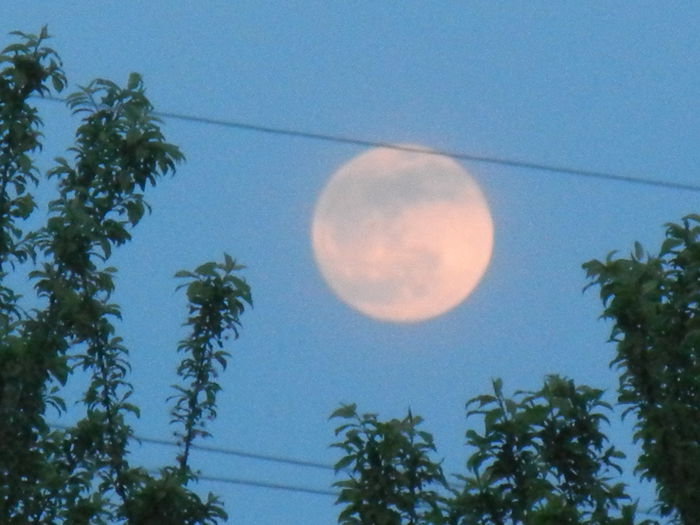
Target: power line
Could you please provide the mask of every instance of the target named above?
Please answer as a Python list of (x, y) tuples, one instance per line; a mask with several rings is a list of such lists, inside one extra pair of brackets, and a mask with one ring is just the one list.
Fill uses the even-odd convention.
[[(700, 185), (635, 176), (600, 171), (575, 168), (501, 157), (477, 155), (463, 152), (438, 150), (424, 150), (420, 148), (350, 137), (275, 127), (230, 120), (218, 119), (171, 112), (153, 112), (155, 116), (183, 121), (269, 134), (368, 147), (379, 147), (402, 151), (449, 157), (470, 162), (547, 172), (587, 178), (591, 178), (693, 192), (700, 192)], [(43, 99), (55, 102), (64, 102), (63, 98), (47, 96)]]
[[(271, 489), (337, 497), (340, 493), (329, 490), (270, 482), (237, 478), (204, 475), (198, 474), (197, 479), (203, 481)], [(290, 464), (300, 466), (311, 467), (334, 470), (332, 466), (326, 464), (288, 458), (278, 456), (264, 455), (217, 447), (212, 447), (193, 444), (191, 448), (209, 452), (218, 453), (254, 459)], [(134, 435), (132, 436), (141, 442), (177, 447), (177, 443), (173, 441), (145, 437)], [(639, 514), (655, 517), (660, 515), (649, 509), (636, 509)], [(71, 427), (62, 424), (52, 423), (53, 427), (67, 430)], [(147, 469), (150, 474), (159, 474), (158, 469)]]
[[(337, 497), (339, 493), (334, 491), (268, 482), (235, 478), (211, 476), (198, 474), (197, 479), (206, 481), (255, 487), (331, 496)], [(333, 466), (326, 464), (268, 455), (263, 455), (217, 447), (212, 447), (193, 444), (191, 448), (209, 452), (225, 454), (255, 459), (291, 464), (301, 466), (335, 470)], [(173, 441), (133, 436), (138, 440), (148, 443), (178, 447), (177, 443)], [(636, 509), (639, 514), (652, 517), (659, 517), (658, 513), (652, 512), (652, 509)], [(154, 469), (151, 473), (158, 473)]]
[[(340, 493), (329, 490), (320, 489), (277, 483), (254, 480), (226, 477), (212, 476), (197, 474), (196, 479), (199, 481), (204, 481), (253, 487), (280, 490), (284, 491), (306, 493), (311, 494), (337, 497)], [(158, 475), (160, 471), (156, 469), (148, 469), (147, 473)]]
[[(329, 464), (281, 456), (253, 453), (240, 450), (221, 447), (193, 444), (189, 448), (196, 450), (251, 459), (287, 464), (297, 466), (321, 469), (335, 471), (334, 467)], [(138, 441), (145, 443), (155, 444), (177, 448), (179, 446), (176, 441), (146, 437), (134, 434), (132, 437)], [(69, 430), (71, 427), (61, 424), (51, 423), (51, 426), (65, 430)]]
[[(204, 481), (272, 489), (338, 497), (338, 493), (333, 491), (278, 483), (236, 478), (212, 476), (198, 474), (196, 479)], [(289, 464), (297, 466), (335, 470), (332, 466), (326, 464), (278, 456), (259, 454), (225, 448), (192, 444), (191, 449), (259, 460)], [(137, 435), (132, 435), (135, 439), (141, 442), (174, 447), (178, 447), (177, 442), (168, 440), (145, 437)], [(51, 426), (65, 430), (71, 429), (67, 425), (52, 423)], [(155, 469), (148, 469), (150, 473), (155, 474), (159, 472)]]
[[(227, 477), (222, 477), (198, 474), (197, 480), (221, 483), (289, 491), (338, 497), (338, 493), (333, 491), (271, 482)], [(242, 457), (252, 459), (289, 464), (298, 466), (335, 470), (332, 466), (326, 464), (278, 456), (257, 454), (232, 449), (192, 444), (191, 449)], [(177, 442), (168, 440), (151, 438), (134, 435), (132, 437), (141, 442), (169, 446), (178, 447)], [(51, 427), (69, 430), (69, 426), (52, 422)], [(158, 470), (149, 468), (148, 473), (159, 474)]]
[[(279, 490), (314, 494), (338, 497), (339, 493), (334, 491), (304, 487), (275, 483), (265, 482), (235, 478), (211, 476), (201, 475), (197, 475), (198, 480), (220, 483), (240, 485)], [(652, 508), (647, 509), (636, 509), (637, 514), (650, 517), (660, 517), (659, 512), (653, 512)], [(153, 474), (158, 474), (157, 470), (152, 469), (148, 471)]]
[[(192, 444), (189, 448), (203, 451), (252, 459), (293, 465), (297, 466), (315, 468), (334, 471), (334, 467), (328, 464), (279, 456), (253, 453), (244, 451), (226, 448), (202, 445)], [(178, 447), (177, 442), (168, 440), (145, 437), (134, 435), (134, 438), (145, 443), (157, 444), (174, 447)]]
[(414, 147), (335, 135), (322, 134), (289, 129), (279, 128), (247, 123), (187, 115), (168, 112), (153, 112), (157, 116), (179, 120), (239, 129), (270, 134), (289, 136), (322, 141), (370, 147), (378, 147), (402, 151), (450, 157), (466, 161), (541, 171), (552, 172), (575, 176), (611, 180), (621, 182), (662, 187), (687, 191), (700, 192), (700, 185), (697, 185), (610, 173), (537, 163), (521, 160), (482, 156), (460, 152), (456, 152), (437, 150), (426, 150)]
[(339, 493), (329, 490), (319, 489), (290, 485), (233, 478), (198, 475), (197, 479), (205, 481), (256, 487), (304, 493), (337, 497)]

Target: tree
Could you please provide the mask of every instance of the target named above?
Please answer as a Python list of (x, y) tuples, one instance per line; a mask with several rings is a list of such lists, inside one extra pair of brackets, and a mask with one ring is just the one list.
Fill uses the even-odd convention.
[(601, 297), (605, 305), (604, 316), (614, 321), (610, 339), (616, 343), (616, 356), (610, 364), (620, 370), (619, 402), (627, 407), (624, 413), (632, 413), (637, 417), (634, 438), (642, 444), (642, 453), (637, 462), (637, 470), (644, 478), (655, 482), (662, 516), (675, 515), (682, 524), (700, 524), (700, 215), (688, 215), (680, 224), (668, 224), (665, 239), (658, 255), (645, 254), (638, 242), (630, 258), (614, 258), (612, 253), (605, 262), (594, 260), (583, 265), (595, 284), (599, 285)]
[[(338, 502), (347, 504), (339, 523), (354, 523), (487, 525), (494, 524), (594, 524), (625, 525), (634, 523), (635, 508), (626, 494), (622, 483), (612, 483), (612, 472), (621, 469), (614, 461), (625, 456), (607, 443), (607, 439), (599, 427), (608, 419), (602, 411), (611, 409), (602, 399), (602, 391), (575, 385), (573, 381), (550, 375), (541, 390), (536, 392), (518, 392), (513, 399), (504, 397), (501, 380), (493, 380), (493, 394), (476, 396), (467, 403), (467, 418), (480, 417), (484, 431), (468, 429), (466, 438), (473, 451), (466, 463), (468, 474), (455, 476), (457, 483), (451, 484), (443, 477), (438, 463), (425, 453), (435, 450), (431, 435), (421, 431), (422, 444), (403, 438), (402, 455), (391, 452), (399, 422), (378, 423), (374, 414), (358, 418), (352, 406), (339, 409), (333, 416), (356, 419), (358, 423), (341, 425), (336, 432), (346, 434), (340, 445), (348, 454), (335, 466), (338, 471), (350, 465), (350, 480), (337, 482), (337, 486), (343, 487)], [(379, 514), (388, 502), (404, 493), (410, 494), (413, 501), (427, 500), (431, 511), (415, 522), (412, 517), (402, 522), (397, 514), (394, 521), (376, 521), (364, 519), (359, 501)], [(417, 495), (408, 481), (418, 477), (405, 475), (411, 470), (407, 465), (420, 465), (422, 471), (440, 474), (425, 479), (443, 490), (440, 496), (436, 490), (424, 491), (419, 484)], [(404, 476), (388, 476), (392, 483), (374, 481), (373, 463), (387, 465), (384, 470), (398, 469)], [(421, 453), (420, 460), (411, 462), (406, 459)], [(372, 432), (356, 432), (370, 425)], [(354, 516), (353, 520), (343, 521), (344, 514)], [(371, 452), (380, 457), (371, 461)], [(378, 490), (382, 495), (372, 497)]]
[[(69, 107), (82, 117), (70, 159), (59, 158), (45, 176), (55, 180), (59, 194), (50, 203), (46, 225), (25, 233), (23, 223), (37, 208), (31, 191), (41, 180), (32, 155), (41, 148), (41, 121), (30, 99), (65, 89), (66, 81), (59, 56), (44, 44), (49, 35), (44, 27), (38, 35), (14, 32), (17, 41), (0, 52), (0, 190), (0, 444), (0, 522), (8, 524), (47, 523), (173, 523), (194, 524), (217, 523), (227, 518), (220, 501), (211, 494), (204, 501), (187, 486), (197, 476), (189, 467), (189, 451), (194, 440), (208, 435), (205, 422), (216, 415), (217, 374), (226, 366), (228, 354), (222, 346), (229, 336), (237, 337), (240, 315), (252, 301), (248, 284), (237, 275), (242, 268), (226, 253), (222, 262), (208, 262), (191, 271), (177, 272), (188, 299), (187, 335), (177, 346), (182, 358), (176, 372), (182, 382), (174, 387), (172, 417), (181, 448), (174, 465), (154, 474), (129, 464), (129, 447), (134, 438), (128, 419), (139, 415), (139, 409), (128, 401), (134, 387), (128, 382), (129, 357), (114, 321), (120, 317), (119, 306), (111, 302), (116, 269), (107, 265), (113, 250), (130, 240), (132, 230), (150, 209), (143, 194), (185, 158), (177, 147), (165, 141), (139, 75), (131, 74), (125, 88), (101, 78), (66, 98)], [(82, 399), (84, 416), (67, 429), (49, 426), (49, 410), (62, 414), (67, 406), (61, 388), (80, 372), (90, 378)], [(7, 284), (9, 275), (25, 270), (37, 296), (27, 300)]]
[(573, 381), (550, 375), (539, 392), (518, 392), (513, 400), (504, 398), (500, 380), (493, 381), (493, 395), (479, 396), (467, 403), (467, 418), (477, 415), (483, 418), (483, 435), (471, 429), (466, 432), (467, 442), (475, 451), (466, 462), (470, 475), (457, 477), (464, 483), (464, 488), (450, 504), (451, 522), (460, 524), (527, 523), (577, 524), (581, 523), (632, 524), (635, 508), (630, 504), (622, 483), (611, 483), (613, 471), (622, 471), (614, 461), (625, 456), (608, 443), (600, 427), (608, 419), (602, 410), (608, 411), (611, 407), (601, 399), (603, 392), (586, 386), (576, 386)]
[[(144, 194), (185, 159), (177, 147), (165, 141), (139, 75), (131, 74), (125, 87), (100, 78), (66, 98), (69, 107), (82, 117), (70, 159), (58, 158), (42, 178), (33, 157), (41, 147), (41, 121), (31, 98), (65, 90), (66, 80), (58, 54), (44, 45), (48, 35), (45, 28), (37, 35), (13, 33), (18, 41), (0, 52), (0, 431), (0, 523), (143, 524), (155, 523), (214, 524), (228, 518), (219, 499), (210, 494), (204, 500), (188, 486), (197, 477), (188, 464), (193, 441), (208, 436), (206, 422), (216, 416), (217, 376), (227, 365), (226, 339), (238, 337), (241, 315), (252, 300), (249, 285), (238, 275), (242, 267), (230, 256), (176, 274), (187, 296), (186, 336), (178, 343), (180, 384), (174, 386), (171, 415), (181, 449), (173, 464), (155, 474), (130, 464), (129, 448), (134, 438), (129, 421), (140, 414), (131, 402), (128, 351), (117, 332), (120, 307), (111, 302), (116, 269), (107, 264), (114, 250), (130, 240), (133, 229), (150, 209)], [(501, 380), (493, 380), (493, 392), (467, 401), (467, 421), (480, 421), (465, 432), (472, 453), (465, 462), (466, 472), (447, 479), (438, 460), (433, 440), (417, 415), (382, 422), (376, 414), (359, 414), (355, 405), (343, 405), (330, 416), (341, 421), (334, 446), (344, 452), (337, 464), (341, 524), (559, 525), (564, 524), (633, 525), (638, 510), (616, 478), (622, 454), (609, 443), (602, 428), (613, 408), (603, 400), (603, 391), (552, 374), (540, 390), (504, 396)], [(638, 243), (630, 257), (584, 263), (591, 285), (598, 285), (617, 351), (612, 363), (620, 372), (618, 401), (636, 420), (634, 439), (643, 445), (636, 472), (656, 483), (659, 513), (682, 525), (699, 525), (700, 521), (700, 218), (691, 214), (680, 224), (669, 224), (658, 256), (646, 254)], [(89, 378), (81, 400), (85, 414), (69, 428), (51, 427), (49, 415), (67, 410), (62, 388), (80, 373)], [(48, 179), (55, 181), (58, 194), (50, 204), (45, 225), (24, 231), (37, 206), (30, 190)], [(35, 292), (26, 298), (10, 285), (11, 277), (24, 271)]]
[[(446, 481), (430, 453), (434, 451), (431, 434), (421, 433), (422, 443), (414, 445), (407, 437), (413, 430), (394, 420), (383, 424), (374, 414), (358, 417), (354, 406), (343, 406), (331, 416), (355, 421), (339, 426), (336, 432), (345, 436), (337, 445), (347, 453), (335, 467), (348, 478), (335, 484), (342, 488), (337, 502), (345, 505), (339, 523), (374, 523), (364, 518), (367, 508), (378, 514), (388, 511), (403, 494), (411, 493), (411, 502), (426, 500), (442, 509), (419, 521), (393, 513), (391, 523), (446, 523), (458, 525), (552, 524), (635, 524), (637, 509), (614, 476), (621, 471), (615, 461), (625, 456), (609, 444), (601, 427), (612, 407), (602, 400), (602, 391), (554, 375), (547, 378), (543, 388), (536, 392), (517, 392), (512, 400), (503, 395), (501, 380), (493, 380), (493, 394), (474, 397), (467, 404), (467, 417), (481, 419), (483, 432), (470, 428), (465, 434), (472, 453), (466, 462), (468, 475), (457, 475), (458, 487)], [(700, 215), (689, 215), (679, 224), (669, 224), (658, 255), (645, 254), (638, 242), (629, 258), (616, 258), (611, 253), (605, 261), (593, 260), (584, 264), (591, 285), (598, 285), (604, 305), (603, 317), (612, 320), (611, 342), (616, 343), (616, 355), (610, 364), (620, 370), (618, 403), (626, 408), (621, 416), (636, 416), (634, 439), (643, 446), (635, 472), (656, 484), (658, 514), (682, 525), (700, 524)], [(419, 457), (422, 471), (440, 473), (428, 480), (439, 485), (441, 492), (412, 492), (407, 475), (391, 475), (391, 483), (375, 482), (372, 465), (384, 465), (386, 471), (408, 472), (405, 458)], [(403, 445), (400, 455), (393, 446), (399, 432)]]
[(430, 487), (444, 485), (445, 481), (441, 467), (431, 459), (430, 455), (435, 449), (432, 436), (428, 433), (417, 429), (422, 419), (409, 413), (403, 420), (394, 419), (387, 422), (380, 422), (375, 414), (358, 415), (355, 404), (341, 406), (330, 418), (341, 418), (347, 421), (336, 429), (336, 435), (344, 434), (345, 439), (332, 445), (343, 450), (346, 454), (335, 466), (337, 471), (352, 465), (350, 478), (333, 484), (341, 489), (338, 502), (347, 504), (339, 518), (339, 523), (346, 525), (391, 525), (427, 523), (441, 515), (438, 494)]

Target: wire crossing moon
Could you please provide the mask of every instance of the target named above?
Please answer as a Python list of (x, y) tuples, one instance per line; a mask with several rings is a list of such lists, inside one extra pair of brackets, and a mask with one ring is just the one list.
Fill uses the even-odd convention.
[[(341, 300), (364, 314), (380, 320), (395, 322), (416, 322), (436, 317), (459, 305), (475, 288), (486, 270), (491, 257), (493, 244), (493, 223), (486, 199), (473, 178), (453, 159), (432, 154), (383, 148), (374, 148), (350, 160), (334, 173), (320, 195), (313, 216), (311, 236), (313, 251), (321, 273), (329, 286)], [(406, 146), (429, 151), (419, 146)]]

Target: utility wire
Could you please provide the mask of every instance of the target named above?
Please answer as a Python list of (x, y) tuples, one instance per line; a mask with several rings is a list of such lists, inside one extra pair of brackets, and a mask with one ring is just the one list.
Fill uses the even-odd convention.
[(166, 118), (264, 133), (338, 143), (391, 149), (401, 151), (412, 152), (453, 158), (466, 161), (540, 171), (559, 173), (568, 175), (609, 180), (634, 184), (654, 186), (687, 191), (700, 192), (700, 185), (691, 184), (610, 173), (537, 163), (520, 160), (476, 155), (467, 153), (437, 150), (426, 150), (415, 147), (341, 136), (324, 134), (272, 127), (234, 121), (224, 120), (166, 112), (154, 112), (154, 115)]
[[(198, 474), (196, 479), (204, 481), (272, 489), (304, 493), (337, 497), (338, 493), (333, 491), (292, 485), (246, 479), (214, 476)], [(334, 470), (332, 466), (326, 464), (277, 456), (258, 454), (224, 448), (192, 444), (192, 449), (241, 457), (300, 466)], [(136, 440), (147, 443), (176, 447), (179, 445), (174, 441), (132, 435)], [(68, 425), (53, 423), (49, 426), (65, 430), (71, 429)], [(159, 474), (158, 470), (149, 468), (148, 472), (152, 474)]]
[[(292, 465), (334, 471), (334, 467), (329, 464), (280, 456), (254, 453), (234, 449), (204, 445), (192, 444), (190, 449), (233, 456)], [(134, 434), (132, 437), (138, 441), (145, 443), (155, 444), (173, 447), (180, 447), (176, 441), (146, 437)], [(71, 427), (62, 424), (52, 423), (51, 426), (65, 430), (69, 430)]]
[[(294, 492), (298, 492), (311, 494), (337, 497), (340, 493), (329, 490), (305, 487), (269, 482), (236, 478), (203, 475), (197, 474), (197, 480), (218, 483), (231, 484), (271, 489)], [(156, 475), (160, 474), (159, 469), (148, 469), (148, 473)]]
[[(315, 468), (334, 471), (334, 467), (328, 464), (279, 456), (253, 453), (233, 449), (202, 445), (192, 444), (190, 448), (203, 451), (252, 459), (293, 465), (297, 466)], [(168, 440), (145, 437), (134, 435), (134, 438), (142, 442), (147, 443), (156, 444), (174, 447), (178, 447), (177, 442)]]
[(339, 493), (328, 490), (304, 487), (275, 483), (248, 480), (233, 478), (198, 475), (197, 479), (205, 481), (256, 487), (280, 490), (305, 493), (320, 495), (337, 497)]
[[(197, 479), (203, 481), (271, 489), (285, 491), (337, 497), (340, 493), (329, 490), (320, 489), (262, 481), (237, 478), (213, 476), (198, 474)], [(325, 464), (276, 456), (257, 454), (223, 448), (203, 446), (194, 444), (190, 448), (209, 452), (218, 453), (274, 462), (284, 463), (302, 466), (334, 470), (332, 466)], [(134, 435), (135, 439), (147, 443), (177, 447), (177, 442), (167, 440), (150, 438)], [(636, 509), (639, 514), (655, 517), (660, 515), (650, 509)], [(66, 430), (71, 427), (65, 425), (52, 423), (51, 426)], [(159, 474), (158, 469), (147, 469), (150, 474)]]
[[(273, 489), (279, 490), (337, 497), (338, 493), (334, 491), (269, 482), (245, 479), (204, 475), (197, 474), (197, 479), (203, 481)], [(320, 463), (276, 456), (256, 454), (224, 448), (204, 446), (193, 444), (190, 448), (199, 450), (273, 462), (290, 464), (298, 466), (311, 467), (334, 470), (332, 466)], [(162, 439), (156, 439), (133, 435), (134, 438), (141, 442), (175, 447), (179, 446), (176, 442)], [(64, 430), (69, 430), (70, 426), (51, 422), (50, 426)], [(152, 474), (159, 474), (158, 469), (149, 469), (148, 472)]]
[[(217, 119), (171, 112), (152, 112), (155, 116), (183, 121), (269, 134), (368, 147), (379, 147), (402, 151), (449, 157), (470, 162), (547, 172), (587, 178), (591, 178), (686, 191), (700, 192), (700, 185), (606, 172), (568, 167), (493, 156), (485, 156), (455, 151), (429, 150), (408, 146), (337, 135), (319, 133), (254, 124), (231, 120)], [(61, 97), (44, 96), (44, 100), (56, 102), (65, 102)]]

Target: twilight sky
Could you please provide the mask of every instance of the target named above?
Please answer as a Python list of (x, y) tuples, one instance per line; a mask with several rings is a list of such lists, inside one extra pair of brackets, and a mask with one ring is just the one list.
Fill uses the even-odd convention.
[[(332, 448), (334, 422), (326, 420), (340, 402), (357, 402), (361, 411), (379, 412), (382, 417), (402, 417), (409, 408), (426, 419), (425, 429), (433, 432), (447, 472), (461, 472), (466, 458), (464, 401), (489, 389), (491, 377), (503, 377), (507, 391), (538, 388), (546, 374), (557, 372), (614, 394), (617, 378), (607, 366), (613, 355), (596, 290), (582, 294), (586, 281), (580, 264), (616, 249), (627, 254), (636, 239), (654, 253), (663, 237), (663, 224), (698, 210), (698, 193), (471, 162), (461, 163), (476, 178), (490, 205), (495, 235), (493, 260), (477, 290), (459, 308), (431, 321), (411, 325), (383, 323), (363, 316), (339, 301), (326, 286), (313, 260), (309, 236), (314, 203), (332, 172), (367, 148), (166, 119), (165, 136), (181, 147), (188, 159), (173, 179), (165, 180), (147, 197), (154, 209), (112, 261), (120, 269), (115, 300), (123, 305), (122, 333), (132, 353), (136, 402), (142, 406), (142, 418), (134, 423), (139, 435), (170, 439), (166, 398), (175, 379), (176, 343), (183, 336), (184, 300), (175, 291), (174, 272), (229, 253), (248, 267), (244, 274), (252, 287), (256, 307), (243, 315), (242, 337), (235, 343), (209, 445), (333, 464), (338, 455)], [(4, 1), (0, 18), (1, 48), (9, 42), (8, 31), (36, 32), (47, 23), (73, 89), (99, 76), (124, 84), (131, 71), (141, 72), (156, 110), (391, 143), (419, 144), (429, 148), (690, 183), (698, 181), (700, 114), (694, 107), (700, 94), (700, 5), (694, 2), (554, 2), (303, 0), (272, 2), (258, 0), (181, 2)], [(222, 495), (233, 524), (329, 525), (338, 516), (331, 496), (202, 481), (201, 489)], [(329, 490), (332, 472), (201, 452), (193, 460), (203, 474)], [(43, 167), (70, 146), (75, 121), (59, 103), (37, 102), (46, 122)], [(155, 468), (174, 458), (175, 449), (146, 443), (134, 451), (134, 461)], [(629, 425), (613, 423), (613, 442), (630, 453)], [(650, 490), (628, 477), (644, 509), (653, 503)]]

